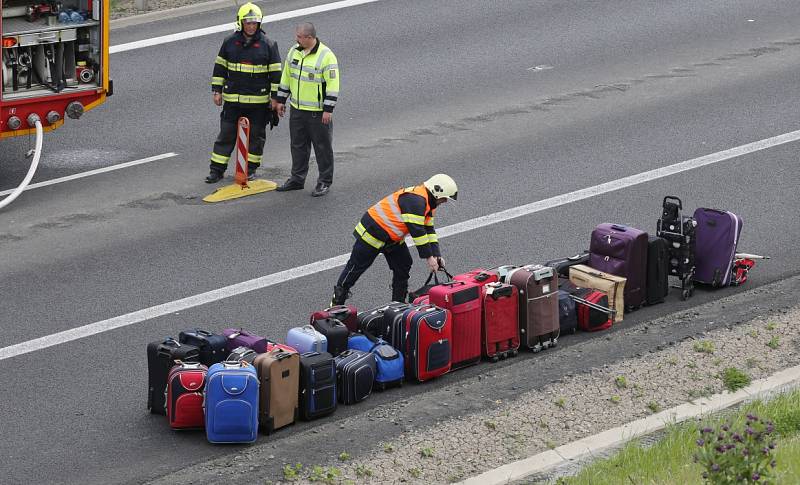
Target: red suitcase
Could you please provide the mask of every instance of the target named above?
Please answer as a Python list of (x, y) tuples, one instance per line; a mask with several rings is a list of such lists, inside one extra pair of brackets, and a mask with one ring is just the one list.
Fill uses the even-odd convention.
[(431, 304), (449, 310), (452, 315), (452, 368), (459, 368), (478, 363), (481, 358), (481, 286), (475, 283), (460, 281), (451, 281), (431, 288), (429, 294)]
[(405, 313), (406, 320), (405, 359), (406, 377), (412, 377), (421, 382), (434, 378), (449, 372), (451, 365), (452, 320), (451, 311), (431, 305), (411, 309)]
[(197, 363), (185, 363), (178, 360), (176, 365), (171, 368), (167, 381), (167, 390), (166, 411), (169, 423), (172, 429), (196, 429), (205, 427), (205, 419), (203, 407), (203, 394), (207, 372), (207, 366)]
[(352, 305), (337, 305), (321, 311), (317, 311), (313, 312), (310, 318), (310, 325), (316, 320), (322, 320), (326, 318), (334, 318), (342, 322), (348, 329), (352, 333), (358, 332), (358, 327), (357, 308)]
[(519, 309), (518, 291), (515, 286), (498, 282), (485, 284), (482, 288), (483, 311), (482, 316), (482, 342), (483, 356), (495, 361), (517, 355), (520, 344), (519, 333)]
[(499, 281), (499, 275), (496, 271), (492, 271), (480, 268), (465, 273), (456, 275), (452, 279), (458, 281), (472, 282), (482, 286), (490, 283)]

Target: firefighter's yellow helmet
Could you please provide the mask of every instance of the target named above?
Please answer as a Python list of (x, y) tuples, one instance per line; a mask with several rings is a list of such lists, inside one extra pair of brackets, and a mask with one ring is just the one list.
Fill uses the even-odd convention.
[(243, 29), (243, 22), (248, 21), (253, 21), (261, 23), (263, 17), (261, 9), (255, 4), (248, 2), (240, 7), (237, 14), (236, 28), (240, 31)]
[(457, 185), (451, 177), (445, 174), (436, 174), (424, 182), (424, 186), (437, 198), (443, 198), (453, 200), (457, 200), (458, 190)]

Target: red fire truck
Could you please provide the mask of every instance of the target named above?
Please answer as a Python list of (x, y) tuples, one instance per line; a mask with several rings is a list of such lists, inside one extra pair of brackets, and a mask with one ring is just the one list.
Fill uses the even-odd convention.
[(85, 112), (101, 104), (113, 91), (113, 84), (109, 77), (109, 0), (0, 0), (0, 35), (2, 39), (2, 51), (0, 93), (0, 138), (23, 135), (35, 132), (35, 119), (40, 120), (43, 131), (50, 131), (62, 125), (65, 117), (77, 119)]

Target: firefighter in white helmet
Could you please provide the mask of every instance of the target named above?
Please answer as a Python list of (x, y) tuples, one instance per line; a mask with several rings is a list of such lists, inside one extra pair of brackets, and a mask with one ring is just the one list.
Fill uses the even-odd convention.
[(281, 74), (281, 60), (277, 43), (267, 38), (261, 29), (262, 10), (254, 3), (246, 3), (238, 9), (235, 32), (225, 39), (216, 58), (211, 85), (214, 103), (218, 106), (224, 105), (221, 115), (220, 130), (210, 158), (210, 173), (206, 179), (206, 183), (215, 183), (222, 179), (230, 156), (236, 144), (237, 121), (241, 117), (247, 117), (250, 122), (250, 137), (248, 159), (248, 178), (254, 178), (256, 169), (261, 165), (266, 135), (266, 125), (275, 126), (278, 119), (277, 114), (271, 110), (272, 104), (271, 97), (276, 96)]
[(404, 240), (406, 235), (410, 235), (421, 258), (426, 260), (429, 271), (434, 272), (444, 266), (434, 226), (434, 214), (439, 205), (457, 198), (458, 190), (456, 183), (449, 175), (436, 174), (420, 185), (400, 189), (387, 196), (367, 210), (354, 230), (355, 241), (350, 257), (335, 286), (331, 306), (343, 304), (350, 295), (350, 289), (380, 254), (384, 255), (393, 274), (392, 287), (392, 301), (406, 301), (412, 258)]

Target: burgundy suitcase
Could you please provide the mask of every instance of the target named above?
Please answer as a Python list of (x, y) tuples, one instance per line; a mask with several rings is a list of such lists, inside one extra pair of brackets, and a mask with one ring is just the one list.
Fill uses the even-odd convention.
[(515, 286), (498, 282), (487, 283), (482, 288), (482, 344), (483, 356), (489, 358), (494, 362), (500, 359), (516, 355), (520, 346), (519, 331), (519, 302), (518, 291)]
[(452, 314), (452, 354), (451, 361), (453, 369), (467, 366), (479, 362), (481, 358), (481, 286), (475, 283), (460, 281), (454, 281), (438, 285), (429, 290), (430, 304), (449, 310)]
[(313, 325), (314, 320), (319, 320), (327, 318), (334, 318), (340, 321), (348, 328), (349, 332), (358, 332), (358, 316), (357, 308), (352, 305), (338, 305), (319, 311), (313, 312), (310, 318), (310, 323)]
[(556, 345), (560, 332), (558, 297), (558, 275), (553, 268), (540, 265), (529, 265), (514, 270), (506, 277), (510, 284), (514, 285), (519, 291), (519, 325), (522, 343), (532, 351), (536, 352)]
[(647, 233), (638, 229), (628, 226), (608, 223), (602, 223), (593, 230), (591, 237), (589, 266), (597, 270), (622, 277), (627, 279), (624, 291), (624, 304), (627, 309), (634, 309), (641, 307), (646, 301), (646, 285), (648, 237)]
[(405, 377), (412, 377), (421, 382), (434, 378), (449, 372), (451, 365), (452, 318), (450, 311), (431, 305), (416, 308), (412, 308), (405, 312), (406, 334), (404, 354), (406, 370)]

